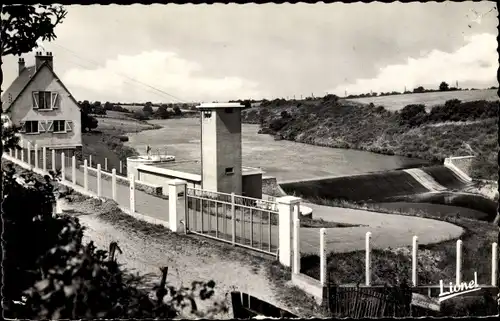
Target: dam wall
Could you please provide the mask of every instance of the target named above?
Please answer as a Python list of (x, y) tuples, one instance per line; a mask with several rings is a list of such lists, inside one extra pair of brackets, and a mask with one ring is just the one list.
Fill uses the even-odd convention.
[(304, 198), (318, 198), (344, 200), (359, 202), (363, 201), (368, 202), (381, 202), (396, 197), (407, 196), (427, 193), (432, 192), (443, 192), (462, 188), (468, 184), (451, 169), (442, 165), (440, 166), (432, 166), (409, 170), (398, 170), (360, 175), (329, 178), (296, 182), (288, 182), (280, 184), (284, 192), (290, 195), (294, 195)]

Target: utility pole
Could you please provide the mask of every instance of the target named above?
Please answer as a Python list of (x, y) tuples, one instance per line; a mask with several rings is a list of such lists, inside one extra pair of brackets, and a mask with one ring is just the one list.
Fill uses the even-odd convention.
[(345, 97), (347, 97), (347, 90), (345, 90)]

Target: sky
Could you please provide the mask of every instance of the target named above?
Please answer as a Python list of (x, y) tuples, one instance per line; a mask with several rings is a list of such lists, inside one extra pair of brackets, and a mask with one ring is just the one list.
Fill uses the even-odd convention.
[[(55, 71), (77, 100), (124, 102), (220, 102), (234, 99), (295, 98), (333, 94), (339, 95), (386, 91), (401, 91), (418, 87), (437, 88), (442, 81), (465, 88), (485, 88), (498, 85), (496, 77), (498, 68), (497, 43), (497, 15), (496, 2), (478, 2), (410, 3), (292, 4), (136, 5), (125, 6), (111, 5), (66, 6), (68, 13), (64, 22), (56, 27), (56, 41), (41, 43), (40, 47), (53, 53)], [(4, 86), (10, 84), (17, 75), (17, 57), (6, 56), (3, 63)], [(27, 65), (34, 64), (34, 54), (25, 54)]]

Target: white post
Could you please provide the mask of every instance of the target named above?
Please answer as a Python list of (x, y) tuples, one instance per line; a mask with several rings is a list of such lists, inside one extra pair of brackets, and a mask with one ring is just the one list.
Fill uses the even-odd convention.
[(44, 168), (42, 168), (44, 172), (47, 171), (47, 158), (46, 160), (47, 154), (47, 149), (44, 145), (44, 147), (42, 147), (42, 167)]
[(105, 167), (104, 167), (106, 172), (107, 170), (108, 172), (108, 167), (107, 162), (108, 164), (107, 159), (106, 157), (105, 160)]
[(295, 218), (293, 228), (293, 259), (294, 257), (293, 263), (292, 270), (294, 274), (299, 274), (300, 272), (300, 236), (299, 232), (300, 228), (300, 220)]
[(65, 155), (63, 151), (61, 154), (61, 181), (65, 181), (66, 180), (65, 175)]
[(178, 194), (183, 191), (183, 197), (187, 197), (186, 190), (187, 182), (179, 179), (174, 179), (169, 182), (168, 192), (169, 196), (169, 216), (168, 220), (169, 224), (169, 229), (173, 232), (179, 232), (179, 226), (181, 220), (186, 221), (186, 209), (184, 205), (186, 203), (183, 201), (179, 203), (183, 206), (178, 206)]
[(36, 143), (34, 146), (34, 166), (37, 170), (39, 168), (38, 155), (38, 146)]
[(88, 191), (88, 168), (87, 159), (85, 159), (84, 162), (84, 190), (87, 191)]
[(130, 176), (129, 180), (130, 184), (129, 186), (130, 190), (130, 211), (131, 213), (135, 213), (135, 177), (134, 173), (131, 173)]
[(31, 149), (30, 147), (31, 143), (29, 142), (28, 141), (27, 148), (27, 164), (31, 166)]
[(19, 157), (18, 153), (18, 149), (16, 148), (15, 147), (14, 154), (16, 159), (20, 159), (17, 157)]
[(462, 242), (461, 240), (457, 240), (456, 249), (456, 283), (458, 286), (461, 282), (461, 275), (462, 255)]
[(76, 185), (76, 156), (73, 155), (72, 158), (72, 183)]
[(418, 243), (418, 237), (416, 236), (413, 237), (412, 248), (412, 282), (414, 287), (416, 287), (418, 282), (417, 275), (417, 263)]
[(278, 219), (279, 241), (279, 262), (285, 266), (290, 267), (292, 258), (291, 254), (292, 248), (292, 219), (295, 205), (300, 202), (300, 198), (291, 196), (285, 196), (277, 199), (279, 216)]
[(89, 155), (89, 167), (92, 168), (92, 155)]
[(370, 242), (371, 236), (371, 232), (367, 232), (366, 234), (365, 243), (365, 252), (366, 250), (365, 256), (365, 282), (366, 286), (370, 286), (371, 284), (371, 259), (370, 254), (371, 256)]
[(24, 146), (22, 145), (21, 153), (21, 157), (20, 159), (23, 163), (24, 161)]
[(55, 208), (55, 213), (58, 214), (62, 214), (63, 212), (61, 206), (61, 201), (58, 199), (56, 199)]
[(117, 194), (116, 177), (116, 170), (114, 167), (112, 170), (112, 199), (115, 201), (117, 201)]
[(100, 197), (102, 196), (102, 188), (101, 165), (99, 164), (97, 164), (97, 196)]
[(498, 276), (497, 272), (498, 264), (498, 254), (497, 243), (495, 242), (493, 243), (492, 244), (492, 260), (491, 275), (492, 279), (491, 282), (492, 286), (497, 286), (497, 280)]
[(52, 149), (52, 171), (54, 171), (55, 173), (56, 167), (56, 160), (55, 151), (56, 150)]
[(323, 287), (326, 285), (327, 268), (326, 245), (326, 229), (321, 227), (320, 232), (320, 282)]
[(121, 160), (120, 161), (120, 174), (124, 173), (123, 172), (123, 164)]
[(231, 193), (231, 222), (232, 240), (232, 245), (234, 246), (236, 243), (236, 223), (235, 204), (235, 192)]
[(13, 155), (12, 148), (10, 148), (9, 151), (9, 156), (12, 157)]

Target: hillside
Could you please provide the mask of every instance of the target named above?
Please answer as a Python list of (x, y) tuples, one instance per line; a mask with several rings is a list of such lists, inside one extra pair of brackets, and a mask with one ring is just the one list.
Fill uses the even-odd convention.
[(357, 149), (385, 154), (420, 158), (438, 162), (451, 155), (458, 156), (471, 155), (470, 146), (477, 154), (474, 165), (474, 176), (486, 179), (497, 179), (497, 134), (498, 122), (497, 113), (498, 103), (485, 101), (463, 102), (452, 100), (427, 112), (424, 105), (411, 105), (398, 112), (388, 111), (383, 106), (366, 105), (342, 99), (330, 95), (323, 98), (309, 101), (282, 100), (265, 101), (258, 107), (253, 107), (244, 111), (243, 122), (261, 124), (261, 133), (274, 135), (278, 138), (328, 147)]
[(366, 104), (372, 103), (376, 105), (383, 105), (386, 109), (394, 111), (401, 109), (407, 105), (412, 104), (424, 104), (429, 108), (439, 105), (443, 105), (447, 100), (454, 99), (458, 99), (464, 102), (484, 100), (487, 101), (498, 101), (499, 99), (497, 89), (486, 89), (482, 90), (468, 90), (436, 92), (418, 93), (370, 97), (356, 98), (348, 99), (351, 101)]

